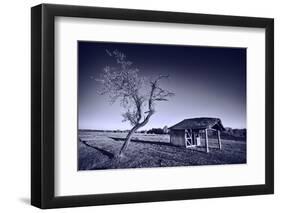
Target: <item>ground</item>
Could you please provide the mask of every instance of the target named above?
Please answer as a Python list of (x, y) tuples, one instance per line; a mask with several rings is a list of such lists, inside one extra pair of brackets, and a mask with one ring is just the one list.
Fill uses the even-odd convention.
[[(183, 147), (178, 147), (174, 146), (169, 143), (169, 135), (163, 134), (165, 135), (148, 134), (136, 133), (125, 152), (125, 156), (119, 159), (114, 158), (123, 144), (126, 133), (103, 132), (85, 131), (79, 131), (79, 136), (82, 141), (78, 141), (78, 170), (112, 169), (115, 168), (136, 168), (159, 167), (185, 166), (200, 165), (234, 164), (239, 164), (246, 163), (246, 142), (244, 141), (222, 140), (222, 150), (218, 150), (218, 144), (216, 139), (209, 139), (209, 144), (210, 152), (206, 154), (204, 147), (193, 148), (187, 149)], [(203, 145), (206, 142), (202, 139)]]

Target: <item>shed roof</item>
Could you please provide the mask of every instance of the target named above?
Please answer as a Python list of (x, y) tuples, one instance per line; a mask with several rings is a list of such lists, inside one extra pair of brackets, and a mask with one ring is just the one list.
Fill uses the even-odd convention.
[(224, 130), (224, 128), (222, 124), (220, 119), (219, 118), (201, 117), (200, 117), (198, 118), (184, 119), (184, 120), (180, 122), (169, 128), (169, 129), (174, 130), (194, 129), (203, 129), (212, 128), (220, 130)]

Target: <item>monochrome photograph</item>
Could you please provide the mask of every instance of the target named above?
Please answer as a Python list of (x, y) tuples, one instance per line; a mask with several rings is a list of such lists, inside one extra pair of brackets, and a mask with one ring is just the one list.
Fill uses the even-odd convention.
[(144, 168), (188, 166), (221, 165), (232, 164), (247, 164), (247, 150), (246, 73), (247, 49), (243, 48), (157, 44), (109, 42), (93, 41), (78, 41), (77, 45), (78, 49), (78, 133), (77, 137), (78, 171), (89, 170)]

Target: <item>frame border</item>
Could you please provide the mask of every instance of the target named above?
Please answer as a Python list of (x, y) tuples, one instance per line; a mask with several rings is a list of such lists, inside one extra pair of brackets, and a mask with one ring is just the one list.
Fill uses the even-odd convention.
[[(216, 15), (172, 12), (125, 9), (119, 9), (96, 7), (61, 5), (49, 4), (41, 4), (31, 8), (31, 205), (44, 209), (51, 208), (74, 207), (83, 206), (150, 202), (206, 198), (211, 198), (268, 194), (274, 194), (274, 19), (268, 18)], [(94, 18), (139, 21), (173, 23), (228, 26), (260, 28), (265, 28), (266, 40), (265, 68), (266, 110), (265, 114), (266, 118), (265, 141), (265, 184), (257, 185), (237, 186), (191, 189), (168, 190), (136, 192), (87, 195), (63, 196), (55, 197), (54, 192), (55, 187), (54, 154), (55, 110), (54, 106), (55, 102), (54, 73), (54, 22), (56, 16), (88, 18)]]

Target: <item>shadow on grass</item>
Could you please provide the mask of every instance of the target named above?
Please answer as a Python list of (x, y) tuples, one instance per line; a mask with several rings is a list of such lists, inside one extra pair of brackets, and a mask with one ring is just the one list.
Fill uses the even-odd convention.
[[(147, 144), (162, 145), (160, 146), (174, 147), (186, 149), (183, 147), (175, 146), (175, 145), (165, 142), (159, 142), (147, 141), (135, 139), (131, 139), (131, 142), (138, 143)], [(187, 149), (195, 151), (206, 154), (209, 154), (206, 152), (206, 148), (203, 146), (199, 146), (195, 147), (185, 148)], [(122, 138), (114, 137), (108, 137), (116, 141), (123, 141), (126, 139)], [(212, 149), (214, 152), (215, 150), (219, 150), (219, 148), (211, 147), (209, 147), (210, 153)]]
[(79, 138), (79, 141), (85, 145), (92, 148), (97, 150), (102, 153), (102, 154), (107, 156), (108, 158), (113, 159), (114, 158), (114, 154), (112, 154), (112, 153), (107, 151), (95, 146), (89, 144), (85, 141), (84, 141)]
[[(169, 143), (163, 142), (159, 142), (147, 141), (135, 139), (131, 139), (131, 142), (137, 143), (150, 144), (161, 145), (173, 147), (177, 147)], [(125, 141), (125, 140), (124, 138), (110, 137), (108, 138), (110, 138), (117, 141)]]
[[(202, 153), (208, 154), (206, 150), (206, 147), (204, 146), (198, 146), (196, 147), (191, 147), (188, 149), (192, 150)], [(223, 151), (218, 148), (214, 147), (213, 147), (209, 147), (209, 153), (211, 153), (213, 151)]]

